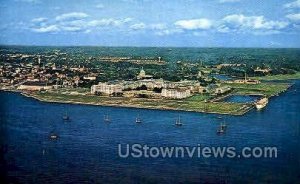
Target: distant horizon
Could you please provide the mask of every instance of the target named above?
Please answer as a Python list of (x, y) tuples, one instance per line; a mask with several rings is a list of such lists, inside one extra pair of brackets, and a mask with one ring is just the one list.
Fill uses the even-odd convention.
[(13, 46), (20, 47), (109, 47), (116, 48), (120, 47), (137, 48), (218, 48), (223, 49), (221, 48), (228, 49), (300, 49), (300, 47), (223, 47), (211, 46), (213, 47), (207, 46), (136, 46), (124, 45), (114, 46), (96, 45), (33, 45), (9, 44), (0, 44), (0, 47), (6, 47), (4, 46), (13, 47)]
[(139, 47), (154, 47), (229, 48), (300, 48), (300, 0), (283, 0), (279, 1), (269, 0), (212, 0), (208, 1), (182, 0), (167, 0), (162, 3), (158, 0), (78, 0), (74, 1), (60, 0), (7, 0), (0, 3), (0, 43), (6, 45), (62, 46), (78, 46)]

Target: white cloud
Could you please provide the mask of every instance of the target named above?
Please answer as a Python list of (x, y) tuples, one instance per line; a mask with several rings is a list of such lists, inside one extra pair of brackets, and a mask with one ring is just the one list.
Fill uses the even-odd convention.
[(279, 30), (285, 28), (289, 25), (289, 23), (284, 21), (277, 21), (267, 20), (262, 16), (247, 16), (240, 14), (232, 14), (234, 15), (229, 15), (223, 18), (223, 24), (218, 29), (222, 31), (220, 32), (227, 32), (229, 29), (234, 30)]
[(132, 25), (131, 24), (130, 29), (137, 30), (145, 29), (146, 27), (147, 26), (143, 23), (137, 23)]
[(49, 25), (51, 26), (47, 26), (38, 28), (35, 28), (31, 29), (35, 32), (42, 33), (55, 32), (59, 31), (59, 29), (57, 25)]
[(300, 0), (296, 0), (296, 1), (285, 4), (284, 5), (285, 8), (300, 8)]
[[(226, 33), (230, 33), (234, 32), (241, 33), (248, 33), (256, 35), (262, 35), (284, 33), (282, 32), (288, 30), (293, 27), (292, 23), (287, 20), (286, 21), (274, 20), (269, 20), (262, 16), (248, 16), (241, 14), (234, 14), (226, 16), (222, 19), (218, 20), (212, 20), (204, 18), (196, 19), (179, 20), (171, 24), (138, 22), (131, 18), (114, 18), (92, 19), (88, 14), (81, 12), (72, 12), (59, 15), (51, 19), (48, 19), (44, 17), (38, 17), (31, 20), (30, 29), (35, 32), (43, 33), (52, 32), (75, 32), (88, 33), (102, 30), (103, 29), (110, 29), (119, 30), (125, 32), (144, 30), (149, 33), (161, 36), (181, 33), (184, 34), (190, 34), (196, 36), (201, 36), (206, 34), (215, 32)], [(291, 14), (285, 16), (292, 21), (300, 21), (300, 13), (298, 14)]]
[(197, 19), (185, 20), (181, 20), (174, 23), (178, 28), (189, 30), (204, 29), (210, 29), (212, 26), (212, 22), (210, 20), (203, 18), (201, 19)]
[(47, 18), (43, 17), (38, 17), (40, 18), (35, 18), (30, 21), (34, 22), (38, 22), (36, 23), (40, 22), (44, 22), (48, 20)]
[(184, 32), (180, 29), (163, 29), (165, 30), (160, 30), (155, 32), (156, 35), (161, 36), (169, 35), (177, 33), (181, 33)]
[(65, 31), (74, 32), (83, 31), (84, 30), (83, 27), (69, 26), (61, 26), (61, 30)]
[(78, 12), (74, 12), (72, 13), (64, 14), (57, 16), (53, 19), (48, 19), (41, 17), (33, 19), (32, 18), (30, 29), (35, 32), (43, 33), (50, 32), (81, 32), (88, 33), (92, 31), (94, 29), (100, 29), (106, 27), (117, 27), (122, 28), (120, 27), (132, 21), (132, 18), (116, 19), (111, 18), (107, 19), (105, 19), (91, 20), (87, 19), (88, 15), (84, 13)]
[(167, 29), (167, 28), (166, 24), (160, 23), (156, 23), (158, 24), (151, 24), (150, 23), (149, 28), (155, 30), (160, 30)]
[(86, 18), (90, 15), (85, 14), (87, 13), (79, 12), (73, 12), (69, 13), (66, 13), (58, 16), (57, 15), (55, 19), (58, 21), (61, 21), (73, 19), (81, 19)]
[(300, 13), (296, 14), (290, 14), (286, 15), (287, 18), (293, 21), (300, 21)]
[(219, 3), (229, 3), (240, 2), (240, 0), (219, 0)]
[(160, 23), (152, 24), (148, 24), (148, 25), (142, 22), (138, 23), (136, 23), (129, 26), (130, 29), (135, 30), (143, 30), (147, 29), (150, 30), (162, 30), (167, 29), (167, 28), (166, 24)]
[(131, 18), (119, 19), (115, 19), (111, 18), (109, 19), (105, 19), (93, 20), (86, 23), (88, 25), (86, 26), (94, 27), (111, 26), (120, 26), (127, 23), (131, 22), (132, 20)]

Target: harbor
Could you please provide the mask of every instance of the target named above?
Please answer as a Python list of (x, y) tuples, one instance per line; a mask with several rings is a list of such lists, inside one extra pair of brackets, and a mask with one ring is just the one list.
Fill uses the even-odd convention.
[[(242, 116), (223, 115), (178, 111), (126, 108), (42, 102), (14, 93), (1, 91), (0, 96), (5, 99), (6, 112), (0, 116), (6, 133), (1, 135), (5, 137), (5, 144), (12, 150), (6, 153), (10, 166), (8, 170), (8, 176), (18, 176), (18, 182), (32, 182), (32, 177), (28, 178), (28, 173), (32, 173), (33, 178), (37, 183), (52, 182), (98, 181), (102, 183), (115, 183), (131, 175), (135, 181), (159, 182), (165, 180), (177, 182), (194, 182), (204, 179), (213, 181), (234, 182), (243, 182), (245, 177), (254, 178), (253, 181), (261, 181), (272, 175), (272, 179), (267, 181), (282, 182), (289, 181), (293, 183), (298, 181), (299, 161), (298, 150), (300, 130), (298, 113), (299, 105), (300, 82), (294, 80), (295, 84), (284, 93), (277, 97), (272, 97), (267, 106), (259, 111), (254, 109)], [(258, 162), (256, 159), (237, 159), (195, 158), (188, 159), (178, 158), (173, 160), (160, 158), (154, 159), (123, 159), (117, 157), (117, 143), (134, 143), (157, 145), (177, 145), (194, 146), (199, 144), (203, 146), (230, 146), (234, 145), (237, 147), (250, 146), (277, 145), (280, 150), (278, 159), (263, 159)], [(218, 135), (218, 131), (224, 121), (227, 128), (226, 132)], [(62, 119), (66, 112), (71, 121), (66, 122)], [(109, 116), (111, 123), (104, 123), (105, 114)], [(183, 126), (174, 126), (179, 117)], [(141, 119), (142, 123), (136, 124), (137, 116)], [(188, 180), (178, 179), (188, 175)], [(74, 172), (70, 173), (66, 172), (71, 168)], [(102, 169), (95, 172), (94, 167)], [(16, 155), (24, 155), (18, 159)], [(289, 172), (279, 172), (287, 169)], [(181, 167), (180, 171), (175, 169)]]

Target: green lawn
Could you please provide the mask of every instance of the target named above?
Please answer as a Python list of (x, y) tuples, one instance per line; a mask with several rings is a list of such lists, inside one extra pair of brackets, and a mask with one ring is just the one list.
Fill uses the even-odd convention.
[(300, 79), (300, 72), (298, 72), (294, 74), (288, 74), (282, 75), (284, 74), (276, 75), (271, 75), (260, 77), (253, 77), (253, 79), (262, 80), (268, 81), (273, 80), (287, 80), (296, 79)]
[(205, 100), (209, 100), (211, 97), (207, 94), (195, 94), (197, 95), (193, 95), (193, 96), (186, 99), (188, 101), (203, 101), (204, 103)]
[(101, 105), (127, 106), (143, 108), (163, 109), (167, 109), (180, 110), (201, 112), (222, 113), (238, 115), (236, 114), (242, 114), (243, 112), (242, 108), (249, 105), (238, 103), (211, 102), (204, 103), (204, 100), (209, 99), (209, 95), (196, 95), (192, 97), (185, 99), (181, 100), (161, 99), (154, 99), (136, 98), (114, 97), (102, 97), (98, 96), (78, 95), (62, 94), (50, 92), (43, 93), (37, 93), (33, 95), (41, 100), (53, 102), (61, 102), (70, 103), (68, 102)]
[[(214, 113), (231, 114), (238, 115), (242, 114), (251, 108), (251, 104), (241, 103), (210, 102), (204, 102), (212, 97), (206, 94), (197, 94), (193, 96), (186, 99), (179, 100), (165, 99), (155, 99), (137, 98), (115, 97), (103, 97), (91, 95), (82, 95), (88, 93), (88, 89), (79, 88), (77, 89), (63, 89), (55, 90), (47, 92), (38, 92), (33, 95), (41, 100), (53, 102), (78, 103), (98, 105), (121, 106), (126, 106), (143, 108), (164, 109), (182, 110), (189, 111), (203, 112)], [(233, 93), (238, 94), (244, 95), (251, 94), (259, 94), (264, 95), (269, 97), (280, 93), (288, 88), (290, 84), (286, 83), (275, 83), (266, 82), (259, 84), (221, 84), (229, 86), (233, 88)], [(80, 94), (74, 93), (70, 92), (77, 92)]]
[(251, 94), (261, 94), (267, 96), (273, 96), (278, 94), (284, 91), (288, 88), (290, 84), (286, 83), (270, 83), (264, 82), (266, 83), (254, 84), (225, 84), (223, 85), (227, 85), (233, 88), (235, 93), (240, 94), (246, 94), (244, 95)]

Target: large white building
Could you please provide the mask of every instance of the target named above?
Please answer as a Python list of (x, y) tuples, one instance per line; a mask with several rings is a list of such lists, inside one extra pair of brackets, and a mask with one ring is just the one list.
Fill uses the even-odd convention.
[(200, 87), (200, 83), (198, 81), (194, 80), (181, 80), (183, 81), (176, 82), (172, 82), (166, 81), (163, 86), (163, 88), (186, 88), (190, 89), (191, 92), (198, 92)]
[(161, 96), (166, 98), (181, 99), (186, 98), (192, 95), (191, 94), (191, 93), (189, 89), (185, 88), (175, 88), (167, 89), (166, 88), (162, 89), (162, 91)]
[(122, 93), (122, 89), (123, 90), (121, 85), (120, 84), (108, 83), (101, 83), (101, 82), (97, 85), (93, 85), (91, 88), (91, 92), (92, 94), (96, 94), (97, 92), (102, 93), (108, 95), (110, 95), (116, 93)]

